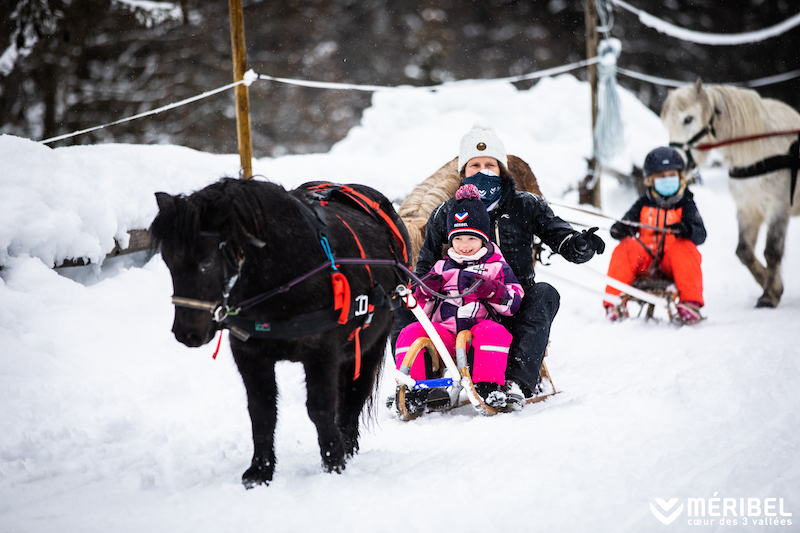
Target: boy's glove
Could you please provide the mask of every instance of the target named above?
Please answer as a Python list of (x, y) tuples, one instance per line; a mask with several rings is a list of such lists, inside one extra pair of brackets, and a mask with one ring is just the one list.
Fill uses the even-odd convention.
[(618, 222), (613, 225), (610, 229), (610, 236), (617, 240), (621, 240), (627, 237), (635, 237), (637, 232), (638, 231), (636, 227), (626, 224), (623, 222)]
[(505, 285), (501, 281), (490, 278), (484, 275), (477, 275), (474, 279), (480, 279), (482, 282), (473, 293), (478, 299), (488, 300), (493, 303), (500, 303), (505, 295), (506, 291)]
[(676, 222), (678, 223), (671, 224), (665, 227), (668, 229), (677, 237), (686, 238), (690, 238), (691, 234), (691, 228), (684, 222)]
[(572, 252), (568, 258), (575, 263), (584, 263), (591, 259), (595, 253), (602, 254), (605, 249), (605, 242), (598, 236), (594, 233), (600, 228), (594, 227), (573, 236), (570, 240), (569, 244)]

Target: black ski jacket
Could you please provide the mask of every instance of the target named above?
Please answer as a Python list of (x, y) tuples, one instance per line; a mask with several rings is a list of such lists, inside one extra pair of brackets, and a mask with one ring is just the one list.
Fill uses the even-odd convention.
[[(531, 193), (518, 191), (513, 179), (504, 179), (502, 184), (503, 192), (499, 204), (490, 213), (490, 239), (500, 247), (502, 254), (524, 288), (528, 288), (535, 283), (533, 237), (537, 236), (554, 251), (561, 254), (569, 261), (573, 261), (572, 236), (578, 233), (567, 222), (556, 216), (546, 202), (540, 197)], [(448, 243), (446, 226), (448, 213), (455, 199), (451, 198), (433, 211), (427, 222), (425, 239), (419, 254), (415, 273), (420, 277), (428, 273), (436, 261), (442, 258), (443, 246)]]

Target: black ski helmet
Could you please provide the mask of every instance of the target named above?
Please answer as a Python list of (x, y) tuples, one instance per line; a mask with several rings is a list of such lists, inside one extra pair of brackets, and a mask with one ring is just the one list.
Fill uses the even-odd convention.
[(644, 162), (643, 171), (645, 177), (658, 172), (662, 172), (668, 170), (674, 170), (683, 171), (685, 167), (684, 160), (678, 151), (671, 147), (658, 147), (650, 152), (646, 157)]

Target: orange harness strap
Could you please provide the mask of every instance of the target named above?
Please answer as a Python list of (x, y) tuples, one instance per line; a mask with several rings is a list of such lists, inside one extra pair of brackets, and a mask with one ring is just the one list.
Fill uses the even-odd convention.
[(347, 324), (351, 301), (351, 293), (349, 283), (345, 275), (338, 271), (331, 273), (331, 280), (334, 297), (334, 310), (341, 310), (338, 322), (340, 324)]
[[(389, 229), (394, 239), (401, 247), (403, 261), (408, 263), (408, 255), (406, 243), (393, 219), (385, 213), (377, 202), (347, 186), (326, 183), (307, 188), (311, 192), (321, 192), (335, 187), (368, 213), (372, 215), (376, 214), (380, 216)], [(351, 296), (348, 279), (339, 271), (332, 273), (332, 282), (334, 294), (334, 310), (342, 309), (339, 320), (339, 324), (345, 324), (349, 313)], [(360, 376), (361, 366), (361, 351), (360, 332), (370, 324), (357, 327), (351, 334), (348, 339), (354, 341), (355, 357), (354, 381)], [(350, 225), (343, 219), (337, 215), (336, 216), (351, 233), (359, 249), (362, 258), (367, 258), (360, 241)], [(369, 265), (364, 265), (370, 277), (371, 287), (375, 285)], [(368, 313), (374, 312), (374, 305), (368, 304)], [(327, 200), (320, 200), (321, 205), (327, 205)]]
[(308, 188), (307, 190), (311, 192), (318, 192), (325, 191), (329, 189), (338, 190), (344, 194), (368, 213), (379, 215), (389, 229), (394, 239), (400, 247), (402, 255), (402, 259), (404, 263), (408, 263), (408, 255), (407, 246), (402, 234), (392, 218), (383, 211), (380, 204), (363, 194), (358, 192), (351, 187), (344, 185), (339, 185), (331, 183), (325, 183)]
[[(336, 214), (337, 220), (338, 218), (351, 233), (359, 249), (362, 258), (366, 258), (366, 256), (362, 246), (356, 234), (347, 222), (337, 215)], [(374, 280), (372, 276), (371, 270), (369, 265), (365, 263), (365, 267), (370, 277), (371, 285), (373, 288), (375, 285)]]
[[(360, 333), (363, 328), (368, 327), (368, 324), (364, 326), (360, 326), (353, 331), (348, 340), (354, 340), (355, 356), (355, 367), (353, 380), (356, 380), (360, 376), (361, 360), (361, 356)], [(364, 250), (356, 234), (347, 222), (337, 215), (336, 216), (351, 233), (359, 249), (362, 258), (366, 257)], [(369, 265), (364, 265), (370, 277), (371, 286), (374, 287), (375, 285)], [(374, 306), (369, 303), (368, 312), (374, 312)]]
[[(341, 190), (347, 194), (356, 201), (360, 200), (368, 205), (371, 210), (381, 216), (381, 217), (389, 228), (394, 238), (401, 247), (403, 261), (408, 262), (408, 256), (406, 244), (399, 229), (393, 220), (383, 211), (378, 203), (364, 195), (347, 186), (341, 186)], [(364, 209), (369, 211), (366, 206)]]

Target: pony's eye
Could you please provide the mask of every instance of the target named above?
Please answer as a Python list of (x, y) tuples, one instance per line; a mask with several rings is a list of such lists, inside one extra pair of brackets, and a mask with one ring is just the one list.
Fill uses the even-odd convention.
[(210, 259), (203, 261), (198, 264), (198, 268), (201, 273), (205, 273), (213, 267), (213, 259)]
[(683, 123), (684, 125), (688, 125), (692, 123), (694, 119), (694, 117), (690, 115), (684, 118)]

